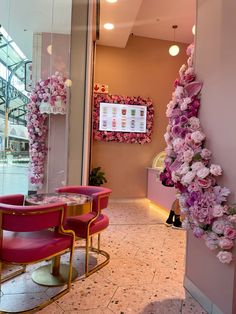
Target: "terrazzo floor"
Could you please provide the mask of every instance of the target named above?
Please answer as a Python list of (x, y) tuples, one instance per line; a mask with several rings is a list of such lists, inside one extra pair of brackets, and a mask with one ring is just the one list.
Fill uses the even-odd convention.
[[(158, 211), (148, 200), (134, 200), (127, 202), (110, 201), (109, 209), (105, 210), (110, 218), (110, 227), (102, 233), (102, 248), (110, 253), (111, 257), (110, 263), (98, 272), (85, 279), (81, 277), (74, 282), (70, 292), (39, 312), (39, 314), (72, 314), (76, 313), (81, 314), (172, 314), (179, 313), (186, 314), (190, 313), (195, 314), (206, 313), (201, 307), (183, 288), (183, 283), (185, 252), (185, 232), (181, 230), (175, 230), (164, 225), (167, 213)], [(47, 288), (33, 283), (31, 279), (31, 271), (39, 266), (34, 266), (27, 267), (26, 273), (2, 284), (1, 308), (10, 311), (19, 311), (31, 307), (41, 300), (55, 294), (58, 288)], [(74, 265), (79, 271), (79, 277), (83, 272), (83, 253), (77, 250), (74, 259)], [(92, 256), (90, 260), (91, 265), (96, 261), (96, 256)], [(62, 259), (66, 262), (68, 258), (66, 254)]]

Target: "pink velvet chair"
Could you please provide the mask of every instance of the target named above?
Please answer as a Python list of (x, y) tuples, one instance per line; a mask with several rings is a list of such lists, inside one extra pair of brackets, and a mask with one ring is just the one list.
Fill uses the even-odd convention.
[[(112, 191), (107, 188), (95, 186), (68, 186), (64, 187), (61, 187), (55, 190), (60, 193), (75, 193), (87, 195), (92, 197), (92, 208), (91, 212), (77, 216), (68, 217), (66, 220), (66, 228), (73, 230), (78, 238), (86, 239), (85, 254), (85, 275), (88, 276), (103, 267), (109, 262), (110, 258), (109, 254), (103, 250), (100, 249), (100, 233), (107, 228), (109, 224), (109, 220), (108, 216), (102, 213), (103, 209), (107, 208), (108, 204), (109, 197)], [(89, 251), (93, 251), (106, 257), (105, 261), (97, 265), (89, 270), (88, 264), (89, 260)], [(96, 233), (98, 236), (98, 243), (97, 248), (93, 247), (92, 242), (92, 238)]]
[[(42, 308), (69, 291), (71, 285), (72, 267), (72, 259), (74, 248), (74, 244), (75, 236), (73, 231), (69, 230), (64, 230), (63, 226), (64, 222), (64, 214), (66, 210), (66, 204), (62, 203), (57, 203), (45, 205), (24, 206), (24, 195), (19, 194), (17, 195), (0, 196), (0, 232), (1, 236), (0, 241), (0, 267), (1, 263), (26, 265), (36, 263), (48, 259), (56, 258), (69, 250), (70, 252), (70, 263), (67, 287), (56, 295), (40, 304), (36, 308), (38, 309)], [(35, 311), (35, 308), (29, 311)], [(1, 313), (5, 312), (0, 309)], [(1, 270), (0, 272), (0, 280), (1, 278)]]

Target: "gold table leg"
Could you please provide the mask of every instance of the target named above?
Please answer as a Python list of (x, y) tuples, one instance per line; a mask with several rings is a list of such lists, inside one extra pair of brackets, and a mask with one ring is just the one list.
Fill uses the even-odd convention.
[[(48, 265), (42, 266), (35, 270), (32, 274), (32, 280), (36, 283), (40, 285), (47, 286), (61, 286), (67, 284), (68, 280), (69, 270), (69, 265), (67, 264), (60, 264), (60, 256), (55, 256), (52, 261), (52, 264)], [(73, 268), (72, 271), (72, 281), (78, 276), (78, 272)]]

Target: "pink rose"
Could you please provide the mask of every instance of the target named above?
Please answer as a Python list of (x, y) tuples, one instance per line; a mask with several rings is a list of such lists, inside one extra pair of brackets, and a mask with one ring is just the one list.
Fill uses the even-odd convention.
[(211, 250), (214, 250), (218, 248), (218, 241), (209, 237), (206, 237), (205, 242), (206, 246)]
[(222, 174), (222, 168), (218, 165), (212, 164), (210, 167), (210, 171), (213, 175), (218, 176)]
[(204, 148), (200, 154), (203, 159), (209, 160), (210, 159), (212, 154), (211, 151), (205, 148)]
[(217, 234), (224, 234), (224, 231), (226, 223), (225, 220), (221, 219), (217, 219), (219, 220), (214, 221), (212, 225), (212, 231), (216, 233)]
[(224, 251), (220, 251), (217, 255), (217, 257), (221, 263), (225, 263), (229, 264), (232, 260), (232, 253), (230, 252)]
[(191, 162), (194, 155), (194, 151), (191, 149), (188, 150), (183, 153), (183, 158), (184, 162), (189, 162), (187, 163)]
[(209, 188), (212, 184), (211, 178), (207, 177), (209, 178), (200, 179), (202, 178), (197, 178), (196, 181), (200, 187), (205, 189)]
[(198, 177), (203, 179), (209, 175), (210, 171), (207, 167), (204, 167), (202, 168), (197, 171), (197, 175)]
[(230, 222), (235, 223), (236, 223), (236, 214), (232, 215), (230, 215), (228, 219), (229, 219)]
[(224, 230), (224, 236), (232, 240), (236, 239), (236, 231), (233, 227), (229, 226), (226, 226)]
[(224, 207), (220, 205), (215, 205), (212, 210), (212, 213), (213, 217), (219, 217), (223, 216), (224, 212)]
[(233, 248), (234, 244), (233, 241), (227, 238), (220, 238), (219, 243), (220, 248), (227, 250), (231, 250), (229, 249)]

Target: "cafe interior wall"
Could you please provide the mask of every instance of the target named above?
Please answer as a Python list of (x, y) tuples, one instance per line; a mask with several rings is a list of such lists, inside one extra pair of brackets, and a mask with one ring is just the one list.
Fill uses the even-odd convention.
[(169, 46), (173, 43), (166, 41), (135, 36), (131, 35), (125, 48), (119, 48), (103, 46), (98, 45), (96, 49), (95, 78), (95, 83), (107, 84), (109, 88), (109, 93), (116, 95), (136, 96), (149, 97), (153, 100), (155, 113), (154, 116), (154, 124), (152, 138), (152, 142), (144, 145), (136, 144), (130, 144), (111, 142), (93, 141), (92, 156), (92, 167), (100, 166), (106, 175), (107, 181), (107, 186), (112, 189), (114, 198), (142, 198), (146, 196), (147, 167), (151, 167), (153, 159), (158, 153), (164, 149), (165, 145), (163, 136), (165, 132), (167, 124), (167, 119), (165, 114), (167, 104), (170, 100), (173, 89), (173, 84), (178, 74), (180, 66), (185, 63), (187, 58), (185, 53), (187, 45), (179, 43), (180, 49), (180, 54), (175, 57), (170, 56), (168, 52)]

